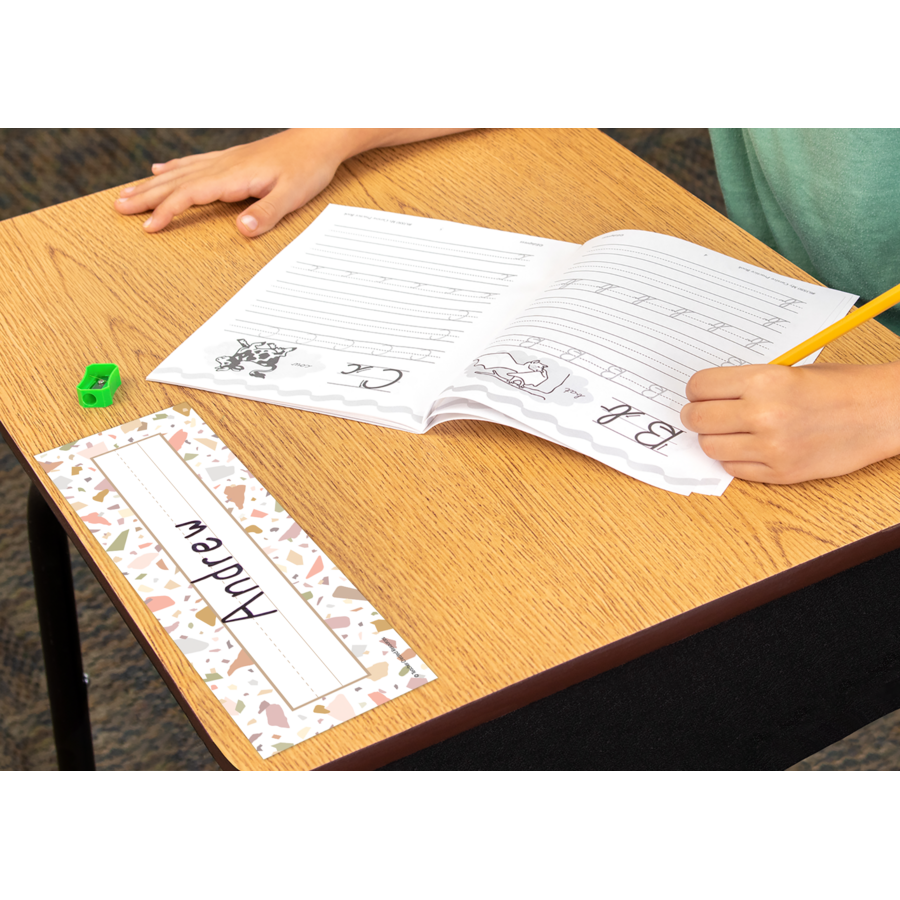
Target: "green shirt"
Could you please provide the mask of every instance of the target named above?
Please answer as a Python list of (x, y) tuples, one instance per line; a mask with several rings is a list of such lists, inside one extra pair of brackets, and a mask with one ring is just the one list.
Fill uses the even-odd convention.
[[(729, 218), (827, 285), (870, 299), (900, 282), (900, 129), (710, 129), (717, 168)], [(881, 322), (900, 334), (900, 308), (896, 307), (878, 317)]]

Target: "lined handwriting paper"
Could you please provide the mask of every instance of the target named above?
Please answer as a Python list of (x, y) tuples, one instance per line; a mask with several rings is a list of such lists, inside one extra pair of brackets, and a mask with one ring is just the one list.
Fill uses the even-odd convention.
[(637, 231), (612, 232), (580, 245), (432, 219), (330, 205), (309, 227), (149, 375), (148, 379), (201, 388), (421, 433), (450, 418), (473, 418), (508, 424), (566, 446), (646, 482), (675, 492), (721, 494), (731, 479), (679, 423), (688, 379), (699, 369), (767, 362), (845, 314), (856, 297), (774, 274), (673, 237)]
[(471, 403), (460, 406), (454, 399), (460, 396), (529, 423), (555, 439), (638, 477), (669, 488), (720, 493), (731, 479), (701, 451), (695, 435), (682, 431), (679, 416), (688, 379), (700, 369), (768, 362), (823, 327), (843, 317), (856, 297), (780, 276), (675, 238), (644, 232), (627, 231), (605, 235), (587, 242), (557, 279), (484, 348), (463, 379), (455, 382), (439, 409), (447, 413), (475, 412)]
[(442, 221), (331, 205), (297, 238), (152, 373), (149, 378), (315, 410), (416, 431), (425, 431), (427, 414), (433, 400), (477, 354), (479, 348), (561, 270), (577, 250), (577, 245)]

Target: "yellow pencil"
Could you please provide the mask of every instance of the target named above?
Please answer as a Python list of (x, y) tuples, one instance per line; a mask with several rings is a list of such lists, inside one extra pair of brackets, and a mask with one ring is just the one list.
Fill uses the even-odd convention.
[(900, 301), (900, 285), (898, 285), (860, 307), (856, 307), (841, 320), (826, 328), (807, 340), (773, 360), (770, 364), (790, 366), (866, 321), (885, 311)]

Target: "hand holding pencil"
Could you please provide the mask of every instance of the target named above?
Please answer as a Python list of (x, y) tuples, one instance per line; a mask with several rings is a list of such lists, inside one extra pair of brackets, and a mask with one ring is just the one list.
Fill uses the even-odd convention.
[(688, 400), (680, 415), (685, 428), (697, 432), (702, 450), (737, 478), (774, 484), (786, 484), (843, 475), (900, 453), (900, 362), (877, 365), (838, 365), (792, 366), (836, 338), (900, 302), (900, 284), (861, 307), (855, 308), (844, 318), (768, 364), (700, 370), (689, 380), (686, 392)]

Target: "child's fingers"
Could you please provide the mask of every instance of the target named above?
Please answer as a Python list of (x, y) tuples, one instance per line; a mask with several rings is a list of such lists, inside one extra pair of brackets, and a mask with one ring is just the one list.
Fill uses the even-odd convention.
[(753, 430), (747, 419), (746, 405), (734, 400), (705, 400), (686, 404), (681, 411), (681, 422), (687, 430), (702, 434), (726, 434), (743, 433)]
[(169, 160), (163, 163), (156, 163), (152, 164), (151, 169), (154, 175), (165, 173), (181, 168), (196, 162), (209, 160), (217, 156), (221, 155), (223, 151), (211, 151), (206, 153), (190, 155), (185, 157), (177, 158)]
[(758, 365), (748, 365), (744, 366), (730, 366), (700, 370), (691, 377), (686, 386), (686, 398), (691, 401), (698, 401), (718, 399), (734, 399), (742, 397), (747, 389), (754, 381), (771, 376), (770, 367)]
[(772, 466), (772, 461), (766, 451), (766, 445), (753, 435), (739, 434), (702, 434), (698, 436), (700, 447), (708, 457), (721, 463), (728, 474), (748, 481), (762, 481), (770, 483), (780, 483), (784, 474)]
[(188, 179), (201, 177), (204, 173), (211, 174), (216, 170), (211, 169), (207, 158), (220, 155), (221, 151), (173, 160), (163, 164), (153, 164), (153, 177), (134, 185), (130, 185), (120, 190), (120, 195), (114, 207), (119, 211), (128, 214), (145, 211), (152, 208), (163, 199), (164, 195), (172, 190), (173, 186)]
[(778, 476), (770, 466), (762, 463), (747, 461), (722, 462), (723, 467), (728, 474), (746, 481), (774, 484), (792, 483), (791, 477)]
[(277, 183), (266, 195), (240, 213), (237, 218), (237, 228), (244, 236), (252, 237), (260, 235), (271, 229), (286, 215), (303, 205), (310, 198), (304, 193), (299, 193), (294, 185), (283, 181)]
[(142, 183), (124, 189), (120, 192), (120, 196), (115, 202), (114, 207), (118, 212), (128, 215), (146, 211), (154, 208), (173, 192), (177, 187), (201, 180), (198, 174), (183, 170), (174, 170), (154, 177)]
[(722, 462), (735, 461), (743, 461), (768, 464), (770, 460), (766, 452), (768, 444), (754, 435), (739, 433), (733, 434), (702, 434), (698, 435), (699, 444), (704, 453), (711, 458)]
[(115, 201), (114, 208), (119, 212), (126, 215), (131, 215), (153, 209), (169, 196), (180, 185), (185, 183), (183, 178), (177, 173), (169, 173), (168, 176), (162, 175), (136, 186), (125, 195), (124, 190), (121, 196)]
[(193, 181), (177, 186), (158, 204), (153, 205), (153, 214), (142, 224), (147, 233), (154, 233), (166, 227), (175, 216), (196, 205), (205, 205), (220, 199), (228, 187), (217, 179), (205, 179), (198, 181)]

